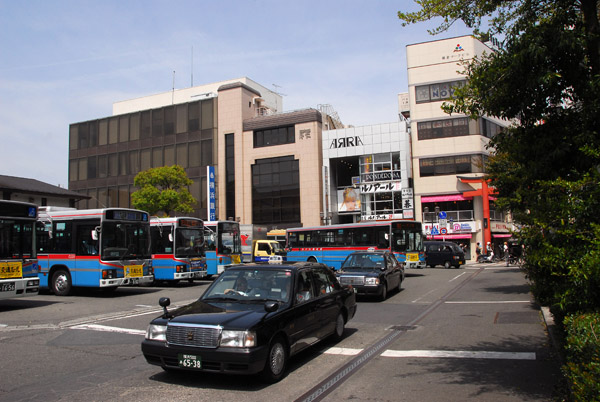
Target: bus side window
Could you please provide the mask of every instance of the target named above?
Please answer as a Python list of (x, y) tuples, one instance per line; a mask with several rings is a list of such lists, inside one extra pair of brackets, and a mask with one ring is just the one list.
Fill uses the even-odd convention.
[(72, 222), (55, 222), (54, 225), (53, 235), (54, 245), (54, 252), (73, 253), (72, 236)]
[(77, 225), (77, 234), (76, 241), (77, 247), (76, 254), (86, 256), (91, 255), (98, 255), (98, 242), (92, 239), (92, 231), (96, 229), (94, 225)]

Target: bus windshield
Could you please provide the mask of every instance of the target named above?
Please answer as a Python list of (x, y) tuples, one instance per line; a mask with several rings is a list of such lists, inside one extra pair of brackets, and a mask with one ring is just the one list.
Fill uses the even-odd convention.
[(0, 258), (5, 259), (12, 259), (35, 258), (35, 251), (33, 248), (33, 228), (34, 222), (20, 222), (10, 219), (0, 219)]
[(423, 247), (423, 235), (421, 232), (410, 229), (398, 229), (394, 228), (392, 231), (393, 239), (392, 250), (396, 252), (415, 252), (422, 251)]
[(149, 225), (135, 222), (111, 222), (104, 222), (102, 228), (101, 255), (103, 260), (119, 260), (129, 258), (133, 259), (150, 258), (149, 245)]
[(203, 243), (204, 245), (204, 230), (201, 226), (196, 228), (178, 228), (176, 231), (176, 240), (175, 257), (200, 257), (204, 256)]

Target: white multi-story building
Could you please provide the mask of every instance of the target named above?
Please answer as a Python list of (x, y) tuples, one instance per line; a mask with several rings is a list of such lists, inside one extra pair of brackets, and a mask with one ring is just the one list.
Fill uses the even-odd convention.
[(485, 216), (485, 201), (483, 196), (473, 196), (473, 192), (482, 188), (481, 183), (466, 183), (483, 176), (485, 163), (490, 152), (486, 147), (492, 137), (508, 123), (487, 116), (474, 121), (463, 115), (448, 115), (441, 108), (442, 103), (451, 97), (454, 88), (466, 84), (466, 76), (460, 72), (466, 70), (462, 63), (494, 50), (470, 35), (453, 38), (408, 45), (407, 50), (408, 94), (399, 94), (400, 112), (406, 115), (410, 114), (415, 197), (415, 212), (417, 219), (422, 221), (431, 238), (451, 240), (468, 246), (471, 256), (474, 257), (476, 243), (488, 240), (497, 245), (509, 237), (512, 226), (499, 211), (495, 210), (491, 196), (489, 221)]

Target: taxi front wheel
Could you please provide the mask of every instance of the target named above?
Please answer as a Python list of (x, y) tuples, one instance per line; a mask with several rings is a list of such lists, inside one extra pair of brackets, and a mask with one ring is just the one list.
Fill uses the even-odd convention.
[(276, 337), (271, 343), (269, 349), (265, 366), (261, 374), (262, 378), (267, 382), (272, 383), (279, 381), (284, 376), (287, 366), (287, 360), (288, 358), (286, 345), (281, 337)]

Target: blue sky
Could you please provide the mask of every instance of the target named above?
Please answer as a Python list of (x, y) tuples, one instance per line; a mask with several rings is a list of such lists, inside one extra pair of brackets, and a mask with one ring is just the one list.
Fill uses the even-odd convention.
[(68, 136), (69, 124), (111, 115), (114, 102), (172, 90), (175, 70), (175, 89), (189, 87), (192, 82), (192, 47), (193, 51), (193, 84), (198, 85), (246, 76), (271, 89), (282, 93), (284, 111), (331, 104), (343, 123), (357, 126), (397, 121), (397, 94), (407, 91), (405, 47), (409, 44), (469, 34), (469, 30), (460, 24), (443, 34), (433, 37), (426, 32), (439, 21), (402, 27), (396, 11), (416, 10), (414, 3), (409, 1), (303, 0), (291, 2), (278, 0), (202, 0), (190, 1), (128, 0), (124, 1), (0, 0), (0, 139), (1, 143), (0, 174), (32, 178), (63, 187), (68, 185)]

